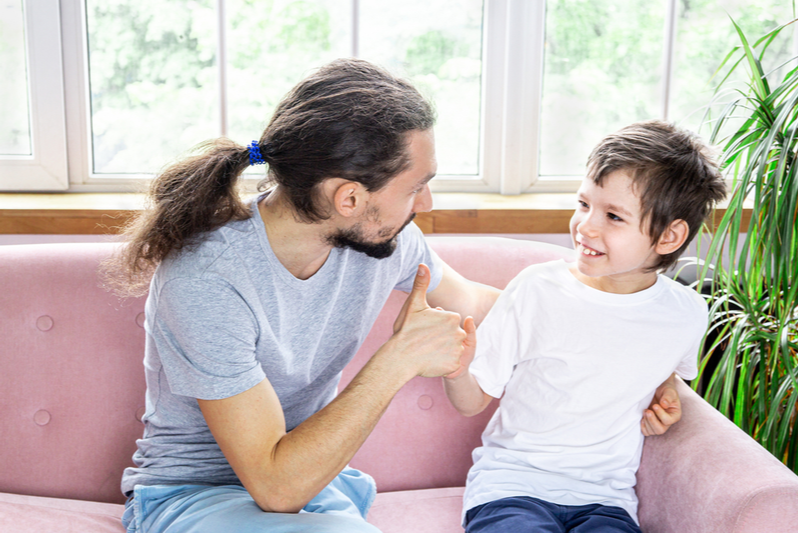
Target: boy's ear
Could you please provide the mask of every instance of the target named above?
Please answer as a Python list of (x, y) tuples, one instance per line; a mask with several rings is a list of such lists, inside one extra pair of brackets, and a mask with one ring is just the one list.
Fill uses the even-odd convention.
[(655, 250), (659, 255), (667, 255), (679, 249), (687, 239), (689, 232), (688, 224), (682, 219), (675, 220), (665, 229), (656, 245)]

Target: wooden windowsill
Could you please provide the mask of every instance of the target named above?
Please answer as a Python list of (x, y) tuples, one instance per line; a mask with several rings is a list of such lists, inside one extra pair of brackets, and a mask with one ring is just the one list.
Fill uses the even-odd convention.
[[(441, 233), (522, 234), (569, 233), (569, 220), (574, 210), (575, 193), (551, 194), (525, 194), (517, 196), (477, 193), (434, 193), (434, 210), (417, 215), (416, 222), (424, 233), (432, 234)], [(144, 206), (144, 195), (129, 193), (1, 193), (0, 198), (0, 234), (58, 234), (63, 235), (82, 234), (91, 235), (114, 234)], [(725, 209), (717, 209), (716, 218), (720, 218)], [(748, 220), (741, 222), (746, 229)]]

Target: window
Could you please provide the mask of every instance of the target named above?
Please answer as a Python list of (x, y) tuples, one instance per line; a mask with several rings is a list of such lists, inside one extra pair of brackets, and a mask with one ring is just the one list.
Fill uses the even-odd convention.
[[(752, 39), (793, 18), (792, 6), (783, 0), (407, 0), (64, 0), (0, 0), (0, 56), (13, 70), (0, 85), (0, 190), (30, 190), (123, 191), (145, 183), (157, 170), (202, 140), (224, 135), (244, 144), (259, 136), (281, 96), (314, 67), (340, 56), (367, 58), (410, 80), (435, 103), (440, 118), (436, 128), (439, 175), (432, 183), (435, 191), (515, 193), (575, 191), (590, 149), (604, 135), (638, 119), (666, 118), (698, 132), (713, 87), (707, 83), (723, 56), (738, 42), (726, 13), (735, 19)], [(782, 37), (786, 60), (794, 55), (795, 42), (788, 32)], [(246, 174), (254, 184), (264, 171), (260, 167)]]
[(62, 67), (60, 59), (61, 42), (57, 0), (42, 0), (23, 4), (22, 0), (5, 0), (0, 3), (0, 63), (5, 74), (0, 82), (0, 190), (62, 190), (68, 187), (67, 155)]

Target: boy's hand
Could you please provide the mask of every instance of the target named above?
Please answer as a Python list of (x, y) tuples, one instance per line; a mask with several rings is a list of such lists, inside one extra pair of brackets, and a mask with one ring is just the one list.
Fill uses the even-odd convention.
[(645, 410), (641, 423), (642, 433), (646, 436), (660, 435), (665, 433), (670, 427), (681, 419), (682, 412), (680, 399), (677, 391), (674, 385), (674, 374), (657, 389), (650, 408)]
[(459, 362), (459, 369), (452, 373), (445, 376), (444, 377), (448, 379), (453, 379), (459, 377), (468, 371), (469, 366), (474, 358), (476, 347), (476, 328), (474, 320), (470, 315), (464, 320), (464, 324), (463, 328), (467, 335), (466, 339), (462, 343), (464, 350)]

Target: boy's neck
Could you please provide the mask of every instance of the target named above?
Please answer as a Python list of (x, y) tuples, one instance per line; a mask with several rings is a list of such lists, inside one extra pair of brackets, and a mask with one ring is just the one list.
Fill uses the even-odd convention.
[(568, 269), (576, 279), (583, 284), (600, 291), (617, 294), (631, 294), (642, 291), (651, 287), (657, 282), (657, 272), (650, 272), (628, 273), (615, 276), (601, 276), (593, 277), (585, 275), (578, 270), (577, 266), (573, 264)]

